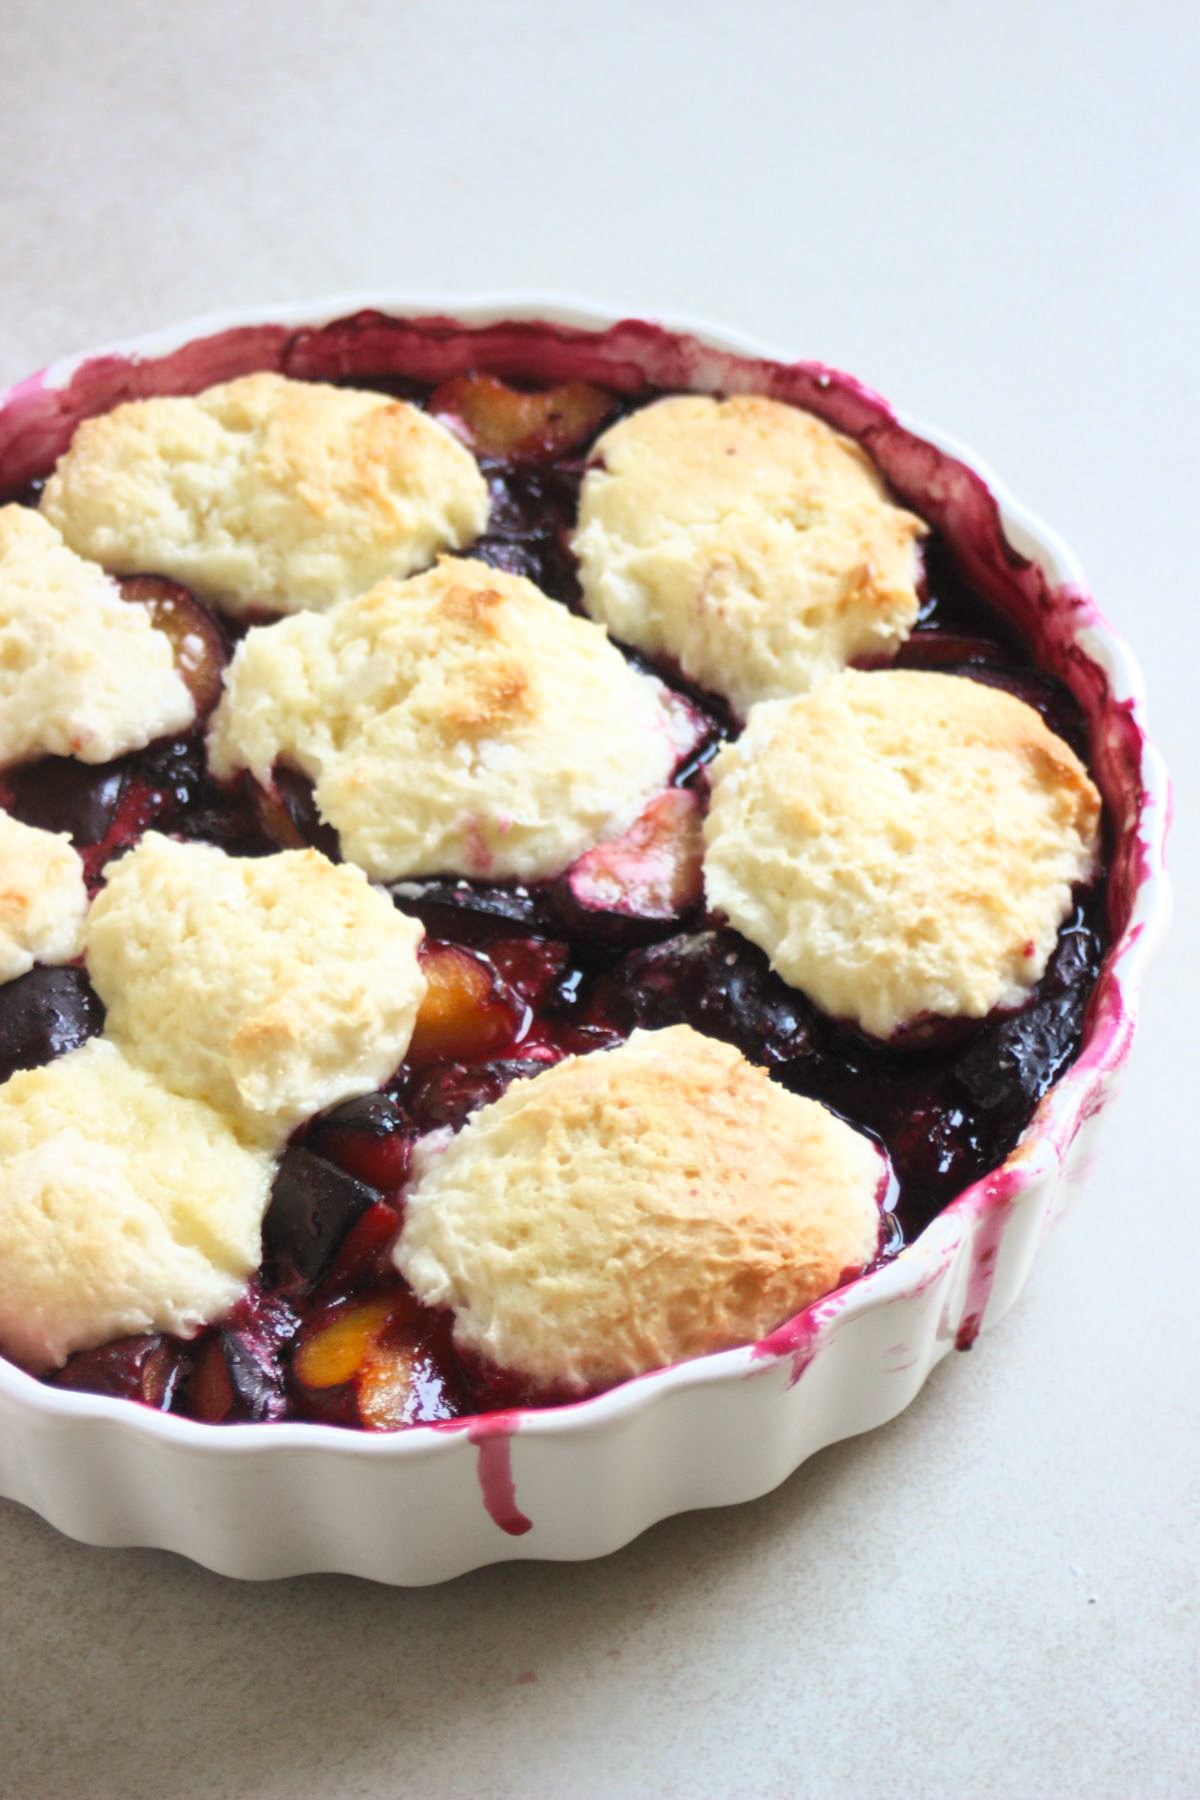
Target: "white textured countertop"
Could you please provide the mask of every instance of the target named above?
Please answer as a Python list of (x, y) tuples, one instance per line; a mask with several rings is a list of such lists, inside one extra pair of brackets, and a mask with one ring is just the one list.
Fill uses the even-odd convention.
[(1135, 10), (1114, 0), (846, 0), (838, 7), (773, 0), (407, 0), (209, 0), (202, 6), (52, 0), (7, 11), (0, 57), (0, 381), (19, 377), (62, 352), (209, 310), (357, 288), (567, 289), (637, 311), (705, 314), (845, 368), (973, 445), (1080, 552), (1101, 604), (1143, 659), (1158, 738), (1176, 777), (1178, 925), (1149, 985), (1141, 1037), (1094, 1176), (1012, 1315), (971, 1352), (940, 1367), (911, 1411), (883, 1431), (824, 1453), (768, 1498), (736, 1510), (671, 1520), (604, 1563), (501, 1568), (414, 1593), (329, 1576), (243, 1587), (158, 1553), (90, 1551), (0, 1502), (0, 1794), (13, 1800), (499, 1796), (1175, 1796), (1200, 1794), (1197, 1330), (1200, 1208), (1184, 1128), (1196, 1112), (1196, 788), (1200, 679), (1196, 584), (1197, 65), (1200, 9), (1154, 0)]

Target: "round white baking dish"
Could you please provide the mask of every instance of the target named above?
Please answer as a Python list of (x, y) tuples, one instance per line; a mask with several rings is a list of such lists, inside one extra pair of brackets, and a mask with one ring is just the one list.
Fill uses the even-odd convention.
[[(581, 1559), (610, 1552), (668, 1514), (760, 1496), (819, 1448), (887, 1421), (912, 1401), (935, 1363), (1005, 1314), (1023, 1285), (1043, 1234), (1087, 1174), (1097, 1125), (1129, 1051), (1145, 965), (1170, 911), (1163, 856), (1170, 792), (1161, 760), (1144, 739), (1142, 679), (1131, 656), (1094, 607), (1075, 556), (1011, 496), (974, 455), (945, 434), (898, 415), (857, 383), (815, 364), (793, 364), (736, 332), (694, 320), (626, 321), (618, 310), (542, 296), (354, 296), (208, 318), (62, 361), (0, 395), (0, 485), (10, 486), (48, 466), (80, 416), (141, 392), (184, 391), (260, 367), (365, 375), (401, 336), (426, 333), (430, 371), (447, 374), (477, 332), (477, 361), (519, 375), (526, 334), (543, 325), (562, 347), (562, 372), (646, 378), (674, 387), (757, 389), (800, 400), (866, 441), (902, 495), (907, 476), (936, 462), (936, 500), (950, 516), (973, 510), (989, 527), (1038, 655), (1068, 679), (1092, 720), (1093, 760), (1116, 824), (1114, 863), (1119, 919), (1078, 1060), (1049, 1094), (1008, 1162), (958, 1198), (898, 1258), (819, 1303), (761, 1344), (656, 1372), (584, 1403), (380, 1436), (306, 1424), (206, 1426), (108, 1398), (46, 1387), (0, 1360), (0, 1493), (31, 1506), (62, 1531), (90, 1543), (163, 1547), (244, 1579), (338, 1570), (397, 1584), (427, 1584), (500, 1559)], [(1015, 578), (997, 528), (1031, 568)]]

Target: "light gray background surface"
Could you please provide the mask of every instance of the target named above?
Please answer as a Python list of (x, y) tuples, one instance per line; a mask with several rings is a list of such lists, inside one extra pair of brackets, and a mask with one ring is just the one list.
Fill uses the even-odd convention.
[(413, 1594), (331, 1577), (241, 1587), (160, 1553), (92, 1551), (64, 1540), (27, 1511), (0, 1502), (0, 1793), (15, 1800), (349, 1796), (1173, 1796), (1198, 1794), (1197, 1325), (1195, 828), (1200, 682), (1196, 579), (1197, 91), (1200, 7), (1101, 0), (452, 0), (0, 4), (0, 381), (67, 351), (210, 309), (364, 287), (569, 289), (635, 310), (703, 313), (845, 368), (974, 445), (1079, 550), (1102, 605), (1140, 651), (1177, 791), (1178, 924), (1147, 992), (1142, 1036), (1094, 1178), (1012, 1316), (970, 1354), (943, 1365), (909, 1413), (881, 1432), (826, 1453), (758, 1504), (670, 1521), (602, 1564), (507, 1567)]

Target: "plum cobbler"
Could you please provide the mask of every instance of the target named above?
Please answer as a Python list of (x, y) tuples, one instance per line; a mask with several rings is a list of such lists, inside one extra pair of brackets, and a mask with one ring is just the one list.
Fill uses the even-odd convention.
[(862, 446), (802, 408), (763, 394), (705, 394), (465, 364), (455, 374), (319, 380), (266, 372), (111, 406), (81, 421), (55, 463), (0, 503), (0, 1350), (44, 1380), (214, 1422), (301, 1419), (379, 1431), (579, 1397), (656, 1367), (756, 1340), (911, 1239), (962, 1189), (1003, 1161), (1077, 1048), (1106, 939), (1101, 808), (1077, 705), (965, 571), (952, 537), (897, 499)]

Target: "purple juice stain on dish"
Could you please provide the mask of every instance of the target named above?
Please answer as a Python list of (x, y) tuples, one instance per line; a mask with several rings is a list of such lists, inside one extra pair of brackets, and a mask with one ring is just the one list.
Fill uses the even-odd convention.
[(980, 1185), (975, 1195), (971, 1196), (973, 1213), (966, 1294), (962, 1316), (955, 1337), (955, 1348), (961, 1351), (970, 1350), (979, 1334), (994, 1283), (999, 1253), (1012, 1208), (1027, 1178), (1020, 1166), (998, 1170)]
[(518, 1507), (511, 1460), (511, 1442), (517, 1428), (519, 1415), (515, 1413), (491, 1413), (472, 1420), (467, 1427), (467, 1438), (477, 1449), (477, 1477), (485, 1510), (499, 1529), (512, 1536), (523, 1536), (532, 1529), (532, 1522)]

